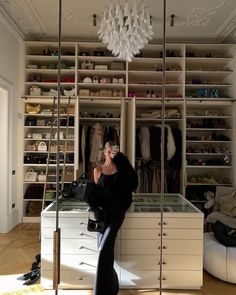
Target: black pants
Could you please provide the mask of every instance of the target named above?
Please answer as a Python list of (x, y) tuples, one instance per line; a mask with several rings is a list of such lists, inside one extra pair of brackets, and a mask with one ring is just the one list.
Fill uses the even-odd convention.
[(94, 295), (117, 295), (119, 291), (119, 283), (117, 274), (114, 268), (114, 249), (117, 233), (123, 222), (125, 216), (125, 212), (120, 213), (108, 226), (103, 234), (99, 233), (98, 236), (98, 244), (99, 254), (97, 268), (95, 283), (94, 288)]

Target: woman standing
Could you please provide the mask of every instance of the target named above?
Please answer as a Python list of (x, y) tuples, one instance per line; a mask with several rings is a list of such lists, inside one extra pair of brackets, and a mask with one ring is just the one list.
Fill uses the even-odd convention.
[(101, 166), (94, 169), (94, 183), (91, 185), (86, 193), (87, 202), (92, 208), (101, 207), (105, 213), (105, 227), (103, 231), (98, 234), (98, 245), (99, 253), (96, 277), (94, 288), (94, 295), (116, 295), (119, 291), (119, 281), (114, 266), (114, 249), (117, 233), (122, 224), (125, 217), (125, 213), (129, 207), (132, 201), (132, 192), (137, 188), (138, 182), (138, 176), (127, 158), (123, 153), (119, 152), (113, 142), (107, 142), (104, 149), (105, 161)]

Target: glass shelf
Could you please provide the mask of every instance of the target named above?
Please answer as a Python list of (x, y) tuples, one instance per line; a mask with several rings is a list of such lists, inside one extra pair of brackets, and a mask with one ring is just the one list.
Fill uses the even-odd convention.
[[(128, 210), (129, 213), (146, 213), (161, 212), (160, 200), (161, 202), (161, 194), (151, 194), (134, 194), (133, 198), (133, 202)], [(196, 213), (200, 211), (180, 194), (164, 194), (163, 212), (175, 212), (173, 213), (181, 212)], [(84, 202), (74, 201), (59, 201), (58, 206), (59, 212), (88, 212), (89, 208), (88, 204)], [(54, 202), (47, 207), (45, 211), (52, 212), (56, 212), (56, 203)]]

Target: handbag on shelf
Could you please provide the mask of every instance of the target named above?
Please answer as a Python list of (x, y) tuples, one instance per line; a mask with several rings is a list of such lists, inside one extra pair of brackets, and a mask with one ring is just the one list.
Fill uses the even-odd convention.
[(90, 61), (84, 60), (81, 64), (81, 69), (84, 69), (93, 70), (94, 64)]
[(30, 89), (30, 95), (33, 96), (41, 96), (41, 88), (40, 88), (37, 86), (32, 86)]
[(45, 126), (45, 120), (43, 119), (37, 119), (36, 122), (36, 126)]
[(45, 182), (46, 180), (46, 174), (42, 171), (38, 176), (38, 181), (41, 182)]
[(123, 96), (123, 92), (121, 88), (116, 88), (113, 92), (113, 97), (122, 97)]
[(28, 151), (36, 151), (37, 149), (36, 144), (34, 143), (30, 144), (27, 145), (25, 150)]
[(25, 109), (26, 113), (33, 114), (37, 114), (41, 112), (41, 105), (39, 104), (35, 104), (27, 103)]
[(112, 90), (105, 89), (102, 89), (102, 91), (101, 89), (99, 93), (101, 97), (112, 97)]
[[(90, 209), (88, 217), (87, 230), (90, 232), (100, 232), (104, 231), (105, 227), (105, 211), (100, 207), (97, 207)], [(91, 216), (91, 212), (92, 212), (94, 216), (92, 219)]]
[(27, 171), (26, 172), (24, 177), (24, 181), (29, 182), (36, 182), (37, 180), (38, 173), (35, 171), (33, 170), (35, 169), (31, 168)]
[(82, 96), (89, 96), (90, 94), (90, 90), (88, 89), (79, 89), (79, 95)]
[(42, 142), (37, 143), (37, 151), (47, 151), (47, 145), (44, 141), (40, 141)]
[(35, 139), (42, 139), (42, 134), (40, 133), (34, 132), (36, 133), (32, 133), (32, 138)]
[(26, 190), (25, 194), (24, 195), (24, 199), (41, 199), (43, 198), (43, 194), (44, 188), (42, 184), (30, 184)]

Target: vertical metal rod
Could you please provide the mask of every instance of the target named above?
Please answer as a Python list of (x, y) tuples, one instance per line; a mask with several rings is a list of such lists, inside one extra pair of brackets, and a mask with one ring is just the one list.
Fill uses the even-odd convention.
[(61, 86), (61, 33), (62, 11), (62, 0), (58, 0), (59, 4), (58, 25), (59, 25), (58, 30), (58, 66), (57, 89), (57, 93), (58, 91), (57, 98), (57, 143), (56, 166), (56, 226), (53, 238), (54, 238), (53, 247), (53, 289), (55, 289), (55, 294), (59, 293), (58, 292), (58, 285), (60, 282), (60, 240), (59, 217), (59, 208), (58, 204), (59, 196), (59, 185), (60, 177), (59, 179), (60, 167), (59, 147), (60, 145), (60, 104), (61, 92), (60, 94)]
[(164, 194), (165, 162), (165, 95), (166, 73), (166, 0), (163, 0), (163, 50), (162, 48), (163, 54), (163, 63), (162, 84), (162, 102), (161, 123), (161, 187), (160, 208), (160, 228), (161, 226), (160, 233), (160, 277), (159, 294), (162, 294), (162, 290), (163, 268), (163, 226), (164, 198)]

